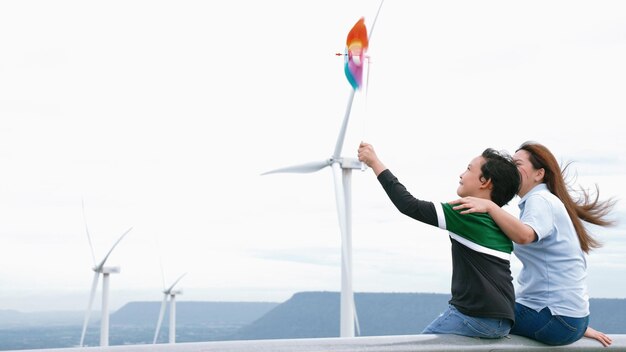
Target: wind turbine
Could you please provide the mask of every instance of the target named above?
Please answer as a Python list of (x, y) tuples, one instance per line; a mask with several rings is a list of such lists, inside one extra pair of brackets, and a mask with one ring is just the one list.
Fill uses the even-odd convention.
[[(353, 102), (357, 88), (352, 80), (353, 76), (348, 78), (353, 87), (350, 93), (344, 117), (333, 152), (330, 158), (320, 161), (316, 161), (277, 169), (263, 173), (262, 175), (277, 173), (312, 173), (328, 167), (332, 169), (334, 181), (335, 196), (341, 239), (341, 284), (340, 307), (340, 337), (355, 337), (355, 327), (358, 333), (359, 325), (355, 307), (352, 283), (352, 221), (351, 178), (353, 169), (359, 169), (364, 172), (367, 166), (355, 158), (342, 157), (341, 155)], [(381, 0), (378, 10), (367, 39), (368, 42), (384, 0)], [(346, 75), (348, 69), (346, 65)]]
[(262, 175), (277, 173), (311, 173), (316, 172), (327, 167), (331, 167), (333, 173), (336, 205), (341, 235), (341, 282), (340, 315), (340, 337), (354, 337), (356, 316), (354, 306), (354, 298), (352, 286), (352, 246), (351, 233), (352, 229), (351, 218), (351, 177), (353, 168), (362, 170), (362, 163), (355, 158), (340, 157), (346, 132), (355, 91), (351, 91), (348, 105), (332, 156), (325, 160), (313, 162), (277, 169), (263, 173)]
[(176, 322), (175, 297), (178, 294), (182, 294), (182, 290), (174, 290), (174, 288), (179, 281), (187, 274), (185, 273), (180, 276), (171, 286), (163, 291), (164, 295), (160, 309), (159, 316), (155, 333), (153, 341), (153, 344), (156, 344), (164, 314), (168, 297), (170, 297), (169, 310), (169, 343), (173, 344), (175, 341)]
[(95, 256), (84, 212), (84, 201), (83, 203), (83, 217), (85, 221), (85, 228), (91, 250), (94, 266), (92, 269), (94, 273), (90, 295), (82, 330), (80, 344), (81, 348), (84, 344), (84, 340), (88, 322), (90, 317), (92, 305), (94, 300), (95, 294), (98, 284), (100, 274), (102, 274), (102, 303), (100, 339), (100, 346), (108, 346), (109, 340), (109, 275), (111, 274), (120, 272), (120, 267), (104, 267), (106, 261), (114, 249), (119, 243), (132, 229), (132, 227), (125, 231), (114, 244), (100, 263), (96, 262)]

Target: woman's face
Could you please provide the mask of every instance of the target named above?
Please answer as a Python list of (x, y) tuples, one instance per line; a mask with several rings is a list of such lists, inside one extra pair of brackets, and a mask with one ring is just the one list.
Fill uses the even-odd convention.
[(535, 169), (530, 161), (530, 154), (527, 150), (520, 149), (513, 155), (513, 159), (516, 164), (520, 174), (521, 180), (521, 186), (518, 195), (522, 197), (531, 189), (536, 185), (543, 182), (543, 169)]

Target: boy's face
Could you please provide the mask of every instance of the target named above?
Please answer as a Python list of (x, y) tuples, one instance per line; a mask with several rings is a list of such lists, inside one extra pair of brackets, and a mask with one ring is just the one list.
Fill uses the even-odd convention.
[(459, 186), (457, 189), (457, 195), (461, 197), (472, 196), (480, 197), (481, 196), (480, 192), (481, 188), (484, 184), (482, 177), (481, 166), (485, 163), (485, 159), (481, 156), (478, 156), (471, 160), (466, 169), (460, 176)]

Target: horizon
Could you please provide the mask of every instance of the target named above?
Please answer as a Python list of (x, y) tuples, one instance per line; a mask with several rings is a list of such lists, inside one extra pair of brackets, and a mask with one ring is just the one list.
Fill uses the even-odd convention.
[[(199, 299), (187, 300), (177, 297), (176, 304), (185, 303), (193, 303), (197, 302), (202, 303), (271, 303), (279, 305), (293, 298), (295, 295), (303, 293), (335, 293), (340, 294), (340, 291), (335, 291), (316, 290), (312, 291), (303, 291), (295, 292), (286, 299), (282, 300), (205, 300)], [(42, 309), (34, 310), (29, 308), (24, 310), (18, 309), (10, 309), (0, 308), (0, 311), (14, 311), (20, 313), (40, 313), (63, 312), (84, 314), (85, 309), (81, 307), (77, 307), (73, 309), (69, 308), (63, 309)], [(355, 291), (354, 295), (361, 294), (421, 294), (450, 295), (450, 293), (440, 292), (400, 292), (370, 291)], [(152, 303), (160, 305), (163, 300), (131, 300), (123, 302), (114, 308), (112, 306), (110, 313), (112, 314), (129, 304), (136, 303)], [(626, 300), (626, 297), (598, 297), (590, 296), (589, 300), (601, 300), (605, 299), (612, 300)], [(100, 312), (98, 305), (94, 305), (92, 312), (92, 319), (99, 319), (96, 313)]]

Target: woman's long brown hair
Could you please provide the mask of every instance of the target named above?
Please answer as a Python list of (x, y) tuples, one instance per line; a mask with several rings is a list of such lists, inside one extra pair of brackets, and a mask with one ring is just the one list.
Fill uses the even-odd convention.
[[(562, 201), (575, 228), (580, 244), (582, 250), (588, 254), (591, 249), (601, 247), (601, 243), (590, 235), (582, 221), (601, 226), (612, 226), (614, 222), (606, 218), (615, 204), (615, 200), (611, 199), (599, 201), (599, 188), (597, 184), (595, 186), (595, 196), (581, 187), (577, 191), (567, 182), (567, 170), (571, 163), (566, 163), (562, 169), (553, 154), (544, 146), (535, 142), (525, 142), (517, 149), (527, 151), (530, 155), (529, 159), (535, 169), (539, 169), (543, 168), (545, 171), (544, 182), (550, 191)], [(581, 196), (575, 199), (571, 195), (578, 192)]]

